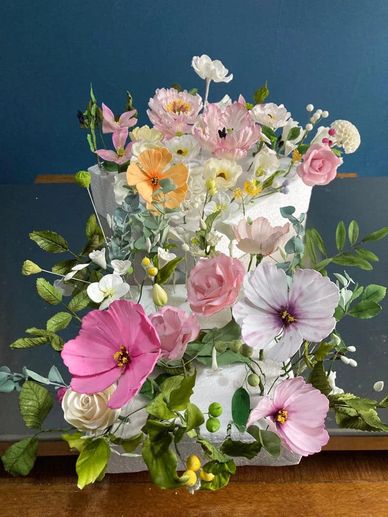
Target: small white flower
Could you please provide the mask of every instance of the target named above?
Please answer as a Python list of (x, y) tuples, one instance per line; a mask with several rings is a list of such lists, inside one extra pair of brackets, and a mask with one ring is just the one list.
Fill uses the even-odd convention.
[(211, 179), (215, 180), (217, 189), (223, 190), (231, 188), (235, 185), (237, 180), (242, 173), (242, 167), (237, 162), (225, 159), (211, 158), (205, 162), (203, 175), (206, 180)]
[[(298, 122), (290, 118), (287, 122), (283, 128), (282, 133), (282, 141), (285, 142), (284, 147), (284, 153), (287, 157), (293, 150), (297, 148), (298, 144), (302, 139), (305, 133), (305, 132), (300, 126)], [(293, 128), (299, 128), (300, 130), (299, 134), (296, 138), (292, 140), (288, 140), (290, 133)]]
[(122, 280), (121, 276), (114, 274), (108, 274), (101, 278), (100, 282), (95, 282), (90, 284), (87, 289), (87, 293), (90, 299), (96, 303), (100, 303), (100, 310), (107, 308), (112, 302), (125, 296), (129, 291), (129, 285)]
[(129, 260), (119, 260), (115, 259), (111, 261), (111, 266), (113, 267), (114, 273), (114, 274), (119, 275), (124, 275), (128, 273), (128, 271), (131, 267), (131, 261)]
[(132, 141), (137, 142), (141, 141), (151, 143), (156, 143), (161, 141), (163, 137), (162, 133), (154, 128), (151, 128), (147, 125), (143, 125), (142, 127), (137, 127), (130, 132), (130, 137)]
[(329, 385), (331, 388), (330, 396), (331, 395), (340, 394), (344, 393), (344, 390), (336, 386), (336, 373), (335, 371), (331, 371), (328, 376), (327, 378)]
[(71, 271), (64, 276), (63, 280), (66, 281), (67, 281), (73, 278), (77, 273), (77, 272), (86, 268), (89, 266), (89, 263), (86, 263), (82, 264), (78, 264), (72, 267)]
[[(317, 128), (316, 136), (315, 134), (314, 138), (311, 141), (311, 145), (313, 144), (317, 144), (322, 145), (322, 141), (325, 137), (326, 138), (330, 140), (335, 141), (335, 137), (329, 135), (329, 133), (330, 127), (321, 126)], [(307, 125), (306, 128), (307, 130)]]
[(290, 117), (290, 114), (287, 110), (283, 104), (277, 105), (274, 103), (266, 103), (262, 104), (257, 104), (251, 111), (252, 116), (257, 123), (267, 126), (273, 129), (284, 127)]
[(78, 393), (70, 389), (67, 390), (62, 400), (62, 407), (64, 414), (64, 418), (69, 424), (82, 431), (95, 431), (105, 429), (113, 424), (117, 420), (120, 413), (120, 409), (116, 410), (109, 408), (108, 403), (110, 397), (117, 387), (113, 385), (104, 391), (90, 395)]
[(121, 206), (122, 203), (129, 193), (129, 188), (127, 182), (126, 176), (126, 172), (116, 174), (114, 178), (114, 184), (113, 189), (116, 203)]
[(347, 347), (347, 351), (352, 352), (350, 353), (356, 352), (356, 347), (352, 345)]
[(376, 381), (373, 386), (373, 390), (376, 392), (379, 392), (383, 391), (384, 387), (384, 381)]
[(189, 135), (185, 135), (172, 138), (166, 142), (166, 146), (169, 150), (174, 156), (176, 158), (181, 161), (188, 161), (196, 158), (200, 151), (200, 147), (197, 141), (193, 136)]
[(106, 259), (106, 253), (105, 249), (100, 249), (102, 250), (95, 250), (90, 253), (89, 252), (89, 257), (92, 261), (103, 269), (105, 270), (107, 266)]
[(164, 249), (165, 248), (158, 247), (158, 262), (159, 268), (161, 268), (169, 262), (176, 258), (175, 254)]
[(194, 56), (192, 59), (192, 66), (201, 79), (211, 81), (218, 82), (222, 82), (229, 83), (233, 78), (233, 74), (227, 75), (229, 71), (223, 64), (220, 60), (212, 60), (209, 56), (205, 55), (199, 56)]
[(137, 141), (133, 143), (131, 151), (132, 151), (132, 157), (135, 161), (138, 158), (141, 153), (147, 150), (160, 148), (163, 144), (159, 141), (157, 142)]
[(350, 122), (346, 120), (336, 120), (331, 124), (331, 128), (335, 130), (334, 140), (337, 145), (343, 147), (345, 153), (350, 154), (356, 151), (360, 145), (361, 141), (360, 135), (358, 129)]
[(274, 172), (279, 169), (279, 160), (276, 152), (270, 149), (265, 145), (264, 145), (258, 154), (257, 153), (253, 161), (252, 168), (253, 166), (253, 172), (256, 177), (266, 177)]

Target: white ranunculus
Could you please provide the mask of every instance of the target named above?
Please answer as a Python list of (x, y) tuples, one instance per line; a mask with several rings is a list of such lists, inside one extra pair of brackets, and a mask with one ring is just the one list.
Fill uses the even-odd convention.
[(194, 159), (199, 155), (200, 147), (197, 141), (193, 136), (189, 135), (183, 135), (181, 136), (177, 136), (170, 139), (166, 142), (166, 146), (176, 159), (180, 161), (189, 161)]
[(70, 389), (67, 390), (62, 400), (62, 407), (64, 414), (64, 418), (69, 424), (82, 431), (100, 431), (105, 429), (113, 424), (117, 420), (120, 413), (120, 409), (115, 410), (108, 407), (108, 402), (110, 397), (116, 389), (115, 386), (111, 386), (104, 391), (90, 395), (78, 393)]
[(204, 80), (218, 82), (222, 82), (229, 83), (233, 78), (233, 74), (227, 75), (229, 71), (223, 64), (220, 60), (212, 60), (209, 56), (205, 55), (199, 56), (194, 56), (192, 59), (192, 66), (197, 74)]
[(105, 248), (100, 250), (95, 250), (90, 253), (89, 252), (89, 257), (92, 261), (103, 269), (106, 269), (107, 266), (106, 261), (106, 252)]
[(254, 175), (258, 178), (262, 177), (266, 177), (278, 170), (280, 166), (280, 163), (278, 158), (276, 152), (270, 149), (265, 145), (264, 145), (258, 154), (257, 153), (253, 161), (252, 167)]
[(130, 260), (121, 260), (115, 259), (111, 261), (111, 266), (113, 267), (114, 273), (114, 274), (119, 275), (123, 275), (127, 274), (132, 265)]
[(218, 189), (223, 190), (231, 188), (235, 185), (237, 180), (242, 173), (242, 167), (237, 162), (226, 159), (211, 158), (205, 162), (203, 176), (204, 174), (205, 181), (209, 179), (214, 180)]
[(130, 137), (132, 141), (136, 142), (143, 141), (143, 142), (156, 143), (161, 141), (163, 137), (163, 134), (155, 128), (151, 128), (147, 125), (143, 125), (142, 127), (137, 127), (130, 132)]
[(269, 127), (272, 129), (277, 129), (283, 127), (287, 124), (288, 119), (290, 118), (290, 114), (287, 110), (283, 104), (278, 105), (273, 103), (256, 104), (250, 111), (254, 120), (258, 123)]
[[(298, 122), (290, 118), (284, 126), (282, 132), (282, 140), (284, 143), (284, 155), (287, 156), (295, 149), (297, 148), (298, 144), (302, 139), (304, 135), (305, 131), (301, 128)], [(288, 140), (291, 130), (298, 127), (300, 131), (298, 136), (292, 140)]]
[(128, 293), (130, 289), (128, 284), (124, 282), (120, 275), (114, 274), (109, 274), (102, 277), (100, 281), (89, 284), (87, 291), (89, 298), (96, 303), (100, 303), (100, 311), (106, 308), (114, 301), (120, 299)]

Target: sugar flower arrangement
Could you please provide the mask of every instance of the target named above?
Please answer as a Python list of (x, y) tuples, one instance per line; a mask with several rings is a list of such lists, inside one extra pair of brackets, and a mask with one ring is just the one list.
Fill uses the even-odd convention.
[[(387, 226), (360, 238), (358, 222), (338, 223), (335, 234), (336, 250), (330, 253), (317, 229), (305, 230), (305, 216), (287, 202), (292, 188), (327, 184), (335, 179), (344, 154), (355, 152), (361, 141), (356, 127), (346, 120), (336, 120), (328, 126), (318, 126), (330, 113), (307, 104), (307, 124), (298, 124), (284, 106), (265, 101), (270, 93), (266, 84), (255, 92), (252, 103), (241, 96), (235, 101), (226, 96), (218, 102), (209, 102), (210, 85), (233, 80), (222, 63), (205, 55), (192, 58), (193, 70), (205, 81), (204, 98), (194, 89), (187, 91), (178, 86), (158, 89), (149, 102), (148, 116), (152, 125), (137, 126), (138, 114), (128, 93), (127, 110), (117, 117), (106, 104), (98, 104), (92, 90), (88, 107), (77, 115), (102, 174), (110, 178), (117, 209), (103, 215), (93, 199), (93, 173), (80, 170), (74, 178), (87, 192), (95, 210), (86, 223), (87, 244), (81, 251), (72, 251), (64, 237), (52, 231), (33, 231), (29, 237), (46, 252), (64, 255), (64, 259), (47, 270), (27, 259), (22, 266), (23, 274), (56, 277), (53, 283), (41, 276), (35, 281), (39, 297), (57, 309), (43, 327), (26, 329), (26, 336), (10, 344), (14, 350), (49, 345), (60, 354), (63, 368), (52, 367), (47, 375), (25, 368), (19, 373), (0, 368), (0, 392), (19, 391), (20, 412), (32, 435), (12, 445), (1, 458), (8, 473), (25, 476), (33, 468), (39, 436), (51, 431), (43, 424), (54, 403), (61, 406), (65, 422), (62, 438), (79, 453), (76, 469), (80, 488), (103, 478), (110, 456), (142, 457), (154, 482), (161, 487), (214, 490), (226, 486), (236, 469), (234, 458), (252, 460), (260, 453), (278, 457), (284, 449), (302, 457), (316, 453), (330, 440), (324, 422), (330, 409), (340, 427), (372, 431), (388, 431), (388, 426), (380, 420), (379, 410), (388, 406), (387, 397), (371, 401), (336, 387), (335, 365), (339, 361), (356, 368), (355, 347), (346, 344), (340, 330), (343, 317), (372, 318), (378, 314), (387, 289), (379, 285), (359, 286), (346, 271), (336, 272), (334, 266), (370, 270), (377, 257), (367, 246), (388, 235)], [(239, 383), (229, 396), (230, 408), (206, 392), (206, 383), (222, 372), (238, 372)], [(276, 221), (256, 212), (268, 197), (281, 208)], [(181, 451), (192, 441), (198, 452), (185, 457)], [(199, 384), (204, 385), (208, 400), (194, 398)], [(220, 425), (224, 414), (231, 415), (225, 425)], [(383, 391), (383, 382), (377, 382), (375, 391)]]

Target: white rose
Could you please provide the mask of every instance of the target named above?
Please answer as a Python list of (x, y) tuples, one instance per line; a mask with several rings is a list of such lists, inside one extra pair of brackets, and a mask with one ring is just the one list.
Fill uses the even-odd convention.
[(217, 82), (222, 82), (229, 83), (233, 78), (233, 74), (227, 75), (229, 71), (223, 64), (220, 60), (212, 60), (208, 55), (203, 55), (201, 56), (194, 56), (192, 59), (192, 66), (197, 74), (204, 80), (212, 81)]
[(64, 414), (64, 419), (70, 424), (79, 430), (90, 431), (103, 430), (110, 426), (117, 420), (120, 413), (120, 409), (114, 410), (108, 407), (108, 400), (115, 390), (115, 386), (112, 386), (102, 392), (91, 395), (83, 394), (78, 393), (70, 389), (67, 390), (62, 400), (62, 407)]

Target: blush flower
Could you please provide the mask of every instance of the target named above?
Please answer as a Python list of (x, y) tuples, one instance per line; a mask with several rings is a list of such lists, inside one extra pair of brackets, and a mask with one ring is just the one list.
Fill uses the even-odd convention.
[(104, 311), (95, 310), (90, 312), (83, 318), (80, 333), (76, 338), (65, 343), (61, 355), (72, 376), (71, 385), (72, 390), (77, 392), (91, 395), (105, 390), (117, 382), (118, 386), (109, 400), (108, 407), (116, 409), (122, 407), (136, 395), (147, 378), (153, 370), (160, 355), (160, 341), (155, 329), (146, 315), (141, 305), (128, 301), (120, 300), (112, 303), (108, 310)]
[(329, 436), (325, 428), (325, 421), (329, 408), (329, 401), (322, 393), (311, 385), (306, 383), (302, 376), (282, 381), (275, 389), (272, 397), (266, 396), (261, 399), (258, 404), (251, 412), (247, 425), (252, 425), (255, 421), (265, 418), (272, 431), (276, 432), (290, 450), (295, 453), (306, 456), (319, 452), (323, 446), (329, 442)]
[(232, 305), (237, 299), (244, 276), (245, 271), (243, 265), (238, 259), (234, 259), (222, 254), (210, 259), (201, 259), (191, 271), (189, 276), (187, 288), (188, 292), (188, 300), (193, 312), (207, 316), (214, 314)]
[(257, 104), (251, 111), (252, 116), (257, 123), (267, 126), (273, 129), (277, 129), (286, 125), (289, 118), (290, 118), (290, 114), (287, 110), (283, 104), (279, 105), (272, 103), (265, 103), (261, 104)]
[(189, 342), (194, 340), (198, 335), (200, 330), (200, 326), (196, 316), (192, 314), (189, 314), (182, 309), (170, 306), (166, 306), (150, 316), (150, 320), (159, 336), (161, 343), (161, 357), (170, 360), (176, 360), (182, 358)]
[(302, 163), (298, 166), (297, 171), (298, 174), (306, 185), (310, 186), (321, 185), (326, 185), (336, 178), (337, 169), (342, 163), (342, 159), (335, 155), (331, 150), (329, 146), (326, 145), (312, 144), (303, 157)]
[(282, 226), (277, 226), (273, 227), (267, 219), (263, 217), (259, 217), (252, 221), (248, 221), (245, 219), (241, 220), (238, 225), (233, 227), (237, 243), (237, 247), (242, 251), (246, 253), (267, 256), (272, 254), (283, 242), (285, 237), (288, 233), (290, 228), (289, 222)]
[(105, 161), (112, 162), (117, 164), (122, 165), (126, 163), (130, 160), (131, 156), (132, 143), (131, 142), (126, 145), (128, 134), (128, 129), (122, 129), (113, 133), (112, 140), (115, 151), (111, 150), (101, 149), (95, 151), (97, 155)]
[(167, 89), (157, 89), (154, 97), (150, 99), (147, 113), (155, 128), (163, 133), (166, 138), (171, 138), (178, 135), (191, 133), (191, 129), (198, 115), (202, 108), (202, 99), (198, 94), (192, 95), (186, 91), (180, 92), (173, 88)]
[(102, 115), (103, 113), (102, 129), (103, 133), (114, 133), (123, 129), (126, 129), (126, 133), (128, 134), (128, 128), (133, 127), (137, 122), (135, 115), (137, 110), (132, 110), (124, 113), (120, 115), (119, 119), (116, 121), (115, 117), (113, 113), (109, 107), (102, 103)]
[(294, 355), (302, 344), (303, 340), (318, 342), (327, 337), (335, 327), (336, 321), (333, 315), (339, 300), (339, 291), (337, 286), (327, 278), (316, 271), (307, 269), (298, 269), (294, 275), (291, 287), (288, 286), (288, 278), (285, 272), (272, 264), (261, 263), (254, 271), (246, 275), (244, 281), (244, 298), (233, 307), (233, 316), (242, 329), (242, 336), (247, 345), (266, 351), (266, 357), (279, 361), (283, 361)]
[(240, 102), (235, 102), (224, 109), (215, 104), (208, 104), (206, 111), (199, 118), (193, 128), (193, 133), (203, 147), (212, 153), (217, 157), (223, 157), (231, 159), (240, 159), (245, 157), (254, 144), (258, 141), (260, 134), (260, 127), (255, 123), (247, 109)]

